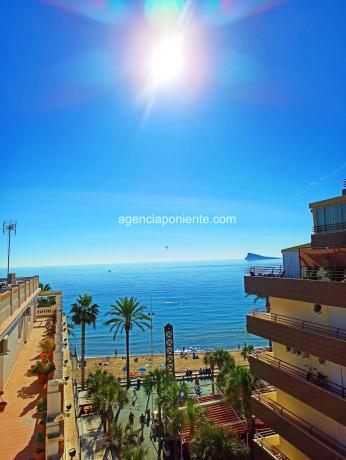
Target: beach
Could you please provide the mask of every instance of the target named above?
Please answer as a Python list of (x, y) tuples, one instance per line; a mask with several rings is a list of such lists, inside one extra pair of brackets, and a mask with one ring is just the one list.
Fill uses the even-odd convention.
[[(103, 369), (117, 377), (125, 378), (124, 368), (126, 365), (126, 356), (123, 355), (118, 357), (96, 357), (86, 358), (86, 375), (99, 369)], [(154, 354), (152, 366), (150, 366), (151, 355), (134, 355), (130, 356), (130, 371), (133, 377), (144, 377), (150, 369), (164, 368), (165, 360), (165, 354)], [(198, 359), (193, 359), (192, 353), (188, 353), (183, 359), (179, 353), (175, 353), (175, 369), (176, 373), (184, 372), (188, 369), (193, 371), (197, 371), (201, 368), (208, 367), (204, 364), (203, 359), (206, 352), (198, 352)], [(247, 361), (240, 355), (240, 351), (236, 350), (232, 350), (228, 352), (235, 360), (236, 364), (243, 365), (247, 364)], [(141, 371), (141, 369), (147, 368), (147, 371)]]

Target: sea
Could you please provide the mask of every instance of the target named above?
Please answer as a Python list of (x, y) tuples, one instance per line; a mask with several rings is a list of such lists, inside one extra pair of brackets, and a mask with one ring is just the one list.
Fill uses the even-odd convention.
[[(131, 331), (130, 354), (164, 353), (164, 326), (168, 323), (172, 324), (174, 331), (174, 346), (177, 351), (183, 349), (201, 351), (222, 347), (228, 349), (236, 349), (245, 343), (257, 346), (267, 345), (267, 340), (246, 333), (246, 312), (265, 305), (261, 299), (254, 304), (255, 296), (245, 296), (243, 274), (253, 264), (244, 260), (220, 260), (218, 261), (201, 261), (71, 266), (41, 267), (24, 268), (14, 270), (18, 276), (29, 276), (38, 273), (41, 282), (50, 284), (53, 290), (63, 290), (63, 309), (68, 316), (71, 305), (80, 294), (88, 293), (100, 307), (95, 329), (87, 326), (86, 355), (92, 357), (122, 355), (125, 351), (125, 335), (119, 335), (114, 339), (107, 326), (102, 325), (109, 317), (110, 306), (123, 296), (135, 296), (145, 307), (145, 311), (153, 313), (153, 330), (142, 332), (135, 328)], [(70, 346), (80, 352), (80, 328), (75, 328), (74, 335), (70, 340)], [(263, 265), (273, 265), (280, 264), (280, 260), (259, 262)]]

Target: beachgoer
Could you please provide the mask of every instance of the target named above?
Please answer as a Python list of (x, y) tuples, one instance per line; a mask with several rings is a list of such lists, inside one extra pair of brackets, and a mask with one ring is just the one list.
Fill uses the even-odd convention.
[(139, 391), (141, 387), (141, 380), (138, 376), (136, 383), (136, 387), (137, 391)]

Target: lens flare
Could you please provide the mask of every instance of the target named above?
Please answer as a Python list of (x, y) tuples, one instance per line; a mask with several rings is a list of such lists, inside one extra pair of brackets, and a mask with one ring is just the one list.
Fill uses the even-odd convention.
[(171, 38), (167, 38), (157, 45), (153, 53), (151, 63), (151, 70), (153, 81), (155, 86), (168, 84), (177, 79), (181, 75), (183, 67), (182, 38), (178, 37)]

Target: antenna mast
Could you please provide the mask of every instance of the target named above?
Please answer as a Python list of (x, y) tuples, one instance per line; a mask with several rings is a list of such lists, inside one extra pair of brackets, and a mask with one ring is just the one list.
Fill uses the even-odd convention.
[(17, 221), (9, 220), (8, 221), (4, 221), (3, 226), (3, 234), (8, 233), (8, 245), (7, 264), (7, 278), (9, 274), (10, 262), (10, 258), (11, 242), (11, 238), (12, 232), (15, 236), (16, 235), (16, 231)]

